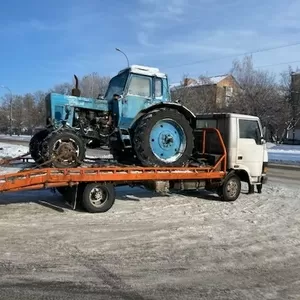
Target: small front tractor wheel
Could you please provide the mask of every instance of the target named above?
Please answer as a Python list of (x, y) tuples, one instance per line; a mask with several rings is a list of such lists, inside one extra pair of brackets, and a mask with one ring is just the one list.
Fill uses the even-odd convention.
[(97, 183), (87, 183), (83, 192), (81, 203), (85, 210), (91, 213), (102, 213), (108, 211), (113, 205), (115, 201), (115, 190), (113, 184)]
[(51, 165), (56, 168), (68, 168), (77, 167), (81, 164), (85, 157), (85, 151), (86, 151), (84, 142), (79, 136), (74, 133), (70, 131), (63, 131), (61, 132), (56, 132), (51, 134), (44, 143), (43, 147), (47, 157), (51, 161)]
[(233, 173), (228, 175), (227, 176), (224, 180), (223, 184), (219, 187), (218, 192), (219, 195), (222, 200), (227, 201), (235, 201), (239, 196), (241, 192), (241, 182), (240, 177)]
[(135, 128), (134, 137), (134, 149), (137, 157), (141, 164), (145, 166), (182, 166), (187, 164), (192, 154), (194, 146), (194, 140), (193, 131), (188, 120), (186, 119), (184, 115), (174, 109), (163, 108), (148, 113), (142, 117)]
[(48, 136), (49, 132), (47, 129), (44, 129), (34, 134), (29, 143), (29, 150), (30, 154), (33, 159), (37, 164), (41, 164), (45, 161), (42, 154), (42, 144), (45, 138)]

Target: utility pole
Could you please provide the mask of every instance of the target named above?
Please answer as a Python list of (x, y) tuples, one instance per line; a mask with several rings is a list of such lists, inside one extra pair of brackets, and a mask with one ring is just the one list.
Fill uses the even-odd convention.
[(299, 105), (300, 83), (300, 73), (296, 72), (292, 72), (291, 75), (291, 99), (292, 105), (293, 131), (293, 144), (295, 144), (295, 139), (296, 123), (296, 117), (298, 117), (299, 111)]
[(0, 86), (0, 87), (8, 90), (10, 94), (10, 134), (12, 137), (12, 106), (13, 96), (11, 91), (7, 86), (1, 85)]

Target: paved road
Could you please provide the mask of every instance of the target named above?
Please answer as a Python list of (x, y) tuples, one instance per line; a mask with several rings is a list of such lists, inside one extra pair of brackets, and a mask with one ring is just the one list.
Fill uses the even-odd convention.
[(299, 187), (300, 177), (300, 167), (295, 167), (295, 168), (288, 166), (279, 166), (273, 165), (275, 166), (270, 167), (268, 171), (269, 182), (271, 183), (278, 184), (284, 184), (291, 187)]

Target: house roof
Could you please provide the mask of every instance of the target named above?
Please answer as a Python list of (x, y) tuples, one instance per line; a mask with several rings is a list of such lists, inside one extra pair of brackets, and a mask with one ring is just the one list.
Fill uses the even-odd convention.
[(210, 77), (207, 78), (214, 84), (217, 84), (218, 83), (230, 75), (228, 74), (224, 74), (226, 75), (221, 75)]
[(225, 79), (227, 77), (231, 75), (229, 74), (226, 74), (222, 75), (208, 77), (205, 77), (197, 79), (194, 79), (188, 78), (188, 82), (185, 86), (181, 83), (176, 83), (170, 84), (170, 89), (178, 88), (183, 87), (193, 87), (205, 85), (217, 84), (221, 81)]

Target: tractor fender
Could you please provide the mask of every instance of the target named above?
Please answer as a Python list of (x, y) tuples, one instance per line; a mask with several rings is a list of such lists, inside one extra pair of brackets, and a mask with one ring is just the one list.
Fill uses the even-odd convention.
[(195, 114), (189, 109), (186, 107), (180, 104), (174, 103), (159, 103), (142, 110), (139, 112), (132, 122), (130, 126), (130, 128), (133, 128), (139, 119), (145, 114), (157, 109), (164, 108), (172, 108), (176, 110), (185, 116), (186, 119), (193, 125), (196, 118)]

